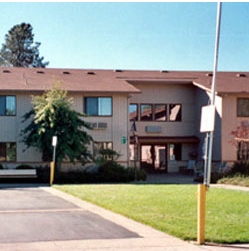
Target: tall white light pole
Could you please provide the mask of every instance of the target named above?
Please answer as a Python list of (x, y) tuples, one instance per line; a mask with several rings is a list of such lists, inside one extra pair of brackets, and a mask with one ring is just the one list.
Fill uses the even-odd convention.
[[(215, 120), (215, 103), (216, 81), (216, 76), (218, 61), (219, 42), (220, 34), (221, 7), (221, 3), (218, 1), (217, 8), (217, 12), (216, 35), (214, 60), (213, 76), (211, 94), (211, 101), (209, 106), (203, 107), (202, 119), (201, 124), (201, 130), (207, 132), (205, 156), (204, 184), (198, 185), (198, 200), (197, 233), (197, 243), (202, 245), (205, 241), (205, 222), (206, 200), (206, 192), (208, 187), (210, 183), (211, 173), (212, 152), (213, 146), (213, 135)], [(206, 116), (210, 114), (210, 117)], [(205, 121), (206, 123), (208, 126), (205, 125)]]
[[(218, 2), (217, 7), (217, 14), (216, 33), (215, 51), (214, 56), (214, 61), (213, 76), (211, 94), (211, 105), (214, 106), (215, 106), (216, 83), (216, 76), (218, 65), (219, 42), (220, 40), (220, 31), (221, 15), (222, 3), (220, 2)], [(207, 143), (207, 152), (206, 175), (206, 179), (204, 179), (204, 184), (208, 186), (209, 186), (211, 177), (211, 165), (212, 159), (213, 139), (213, 131), (209, 131), (211, 132), (208, 132)], [(215, 121), (215, 112), (214, 114), (214, 123)]]

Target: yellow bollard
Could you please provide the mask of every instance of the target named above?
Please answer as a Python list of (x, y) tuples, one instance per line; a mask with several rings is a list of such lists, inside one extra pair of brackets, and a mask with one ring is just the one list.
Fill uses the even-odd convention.
[(197, 229), (197, 244), (199, 244), (200, 245), (205, 243), (205, 218), (206, 200), (206, 196), (207, 186), (203, 184), (199, 184), (201, 185), (198, 185), (198, 210)]
[(50, 165), (50, 186), (53, 184), (54, 180), (54, 176), (55, 162), (51, 162)]

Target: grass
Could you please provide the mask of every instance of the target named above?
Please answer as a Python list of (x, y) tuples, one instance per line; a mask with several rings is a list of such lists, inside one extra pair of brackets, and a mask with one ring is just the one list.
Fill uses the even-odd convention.
[[(147, 185), (124, 184), (120, 185), (68, 185), (54, 186), (58, 189), (90, 202), (148, 225), (184, 240), (196, 240), (197, 232), (197, 187), (193, 185)], [(206, 215), (205, 240), (209, 242), (222, 243), (249, 243), (249, 231), (248, 227), (249, 217), (249, 194), (246, 192), (216, 188), (212, 188), (207, 192)]]

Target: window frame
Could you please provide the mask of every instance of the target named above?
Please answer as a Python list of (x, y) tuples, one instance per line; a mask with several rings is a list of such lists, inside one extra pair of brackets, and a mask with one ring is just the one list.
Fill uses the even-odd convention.
[[(168, 104), (164, 103), (155, 103), (153, 106), (153, 121), (158, 122), (167, 122), (168, 120)], [(165, 106), (165, 114), (166, 112), (165, 116), (165, 120), (157, 120), (156, 117), (156, 106)]]
[[(133, 120), (138, 121), (139, 119), (139, 107), (138, 103), (130, 103), (129, 106), (129, 121), (135, 121)], [(136, 106), (136, 110), (135, 113), (136, 111), (136, 116), (133, 118), (130, 117), (131, 112), (130, 111), (130, 106), (132, 105)]]
[[(3, 162), (16, 162), (17, 158), (17, 146), (16, 142), (0, 142), (0, 161)], [(8, 154), (11, 153), (7, 151), (11, 151), (9, 150), (13, 150), (15, 151), (14, 154), (14, 158), (12, 159), (10, 159)], [(14, 149), (11, 149), (11, 144), (13, 148), (14, 145)], [(2, 156), (2, 153), (4, 153), (4, 156)], [(8, 146), (9, 143), (9, 148)], [(3, 152), (2, 150), (3, 148)]]
[[(171, 122), (182, 122), (182, 104), (180, 103), (171, 103), (169, 104), (168, 105), (168, 111), (169, 109), (168, 114), (169, 114), (168, 117), (169, 117), (168, 121)], [(175, 105), (173, 106), (175, 106), (179, 105), (180, 107), (180, 117), (179, 121), (178, 119), (173, 120), (172, 118), (171, 120), (171, 106)], [(177, 119), (177, 116), (176, 117)]]
[[(100, 150), (105, 149), (109, 149), (113, 150), (113, 142), (111, 141), (94, 141), (92, 146), (93, 148), (93, 156), (94, 158), (98, 157), (99, 153)], [(96, 144), (100, 145), (100, 147), (98, 147), (97, 149)], [(105, 159), (109, 159), (106, 155), (105, 158)], [(111, 146), (112, 147), (108, 147), (109, 143)]]
[[(0, 99), (3, 98), (4, 100), (4, 108), (2, 109), (1, 108), (0, 106), (0, 116), (16, 116), (17, 112), (16, 97), (15, 95), (0, 95)], [(7, 99), (11, 97), (14, 98), (14, 113), (12, 114), (8, 114), (8, 104)], [(1, 111), (2, 110), (4, 110), (4, 111), (2, 114)], [(1, 107), (1, 102), (0, 101), (0, 105)]]
[(237, 160), (240, 161), (248, 161), (249, 157), (249, 142), (241, 141), (237, 143)]
[(169, 160), (172, 161), (181, 161), (182, 159), (182, 143), (169, 143)]
[(248, 111), (248, 115), (247, 115), (240, 114), (244, 112), (242, 110), (241, 112), (240, 105), (243, 105), (239, 103), (241, 102), (239, 101), (246, 100), (247, 100), (248, 104), (249, 107), (249, 98), (242, 97), (238, 97), (237, 100), (237, 117), (242, 117), (240, 118), (244, 117), (247, 118), (245, 117), (249, 117), (249, 113)]
[[(140, 116), (140, 121), (145, 122), (149, 122), (154, 121), (153, 110), (153, 104), (151, 103), (141, 103), (139, 107), (140, 107), (140, 114), (139, 118)], [(142, 106), (147, 106), (145, 105), (151, 106), (151, 115), (148, 117), (152, 119), (142, 119), (142, 110), (143, 112)]]
[[(85, 97), (84, 98), (84, 112), (87, 116), (92, 117), (112, 117), (113, 115), (113, 97), (111, 96), (87, 96)], [(101, 115), (99, 111), (99, 103), (100, 99), (103, 99), (106, 98), (110, 99), (110, 114), (105, 114)], [(88, 107), (87, 103), (87, 99), (96, 99), (97, 101), (97, 114), (95, 114), (89, 115), (87, 112)]]

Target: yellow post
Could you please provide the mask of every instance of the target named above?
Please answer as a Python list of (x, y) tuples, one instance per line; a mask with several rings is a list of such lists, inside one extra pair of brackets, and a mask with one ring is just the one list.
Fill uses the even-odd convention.
[(50, 185), (52, 185), (54, 181), (54, 174), (55, 162), (51, 162), (50, 165)]
[(201, 185), (198, 185), (198, 210), (197, 229), (197, 244), (199, 244), (200, 245), (205, 243), (205, 217), (206, 199), (206, 194), (207, 186), (203, 184), (199, 184)]

